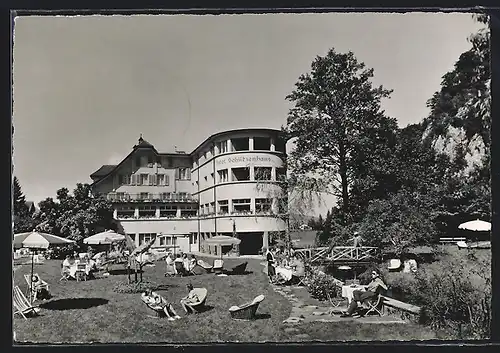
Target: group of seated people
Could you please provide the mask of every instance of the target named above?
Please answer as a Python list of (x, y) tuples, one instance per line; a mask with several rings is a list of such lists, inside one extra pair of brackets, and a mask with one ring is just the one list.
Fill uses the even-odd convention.
[(175, 259), (172, 253), (168, 253), (166, 257), (167, 271), (164, 276), (173, 275), (186, 275), (190, 274), (193, 269), (197, 264), (195, 256), (191, 254), (188, 259), (188, 254), (184, 253), (183, 254), (177, 253)]
[(305, 262), (296, 255), (293, 249), (288, 250), (272, 249), (266, 252), (266, 257), (268, 265), (268, 276), (271, 283), (276, 284), (290, 284), (299, 282), (301, 278), (305, 276)]
[[(159, 312), (163, 312), (169, 321), (173, 321), (181, 318), (176, 312), (172, 304), (173, 303), (168, 302), (164, 297), (153, 291), (147, 288), (141, 295), (141, 300), (145, 303), (152, 309)], [(192, 309), (190, 308), (190, 304), (198, 303), (200, 300), (194, 290), (193, 285), (189, 283), (187, 285), (188, 295), (182, 298), (180, 302), (186, 314), (192, 313)]]
[(72, 255), (67, 255), (65, 259), (62, 264), (62, 274), (68, 277), (74, 277), (75, 272), (74, 269), (78, 264), (87, 264), (90, 268), (89, 274), (90, 274), (97, 269), (97, 265), (96, 261), (91, 258), (91, 254), (87, 253), (81, 258), (76, 252)]

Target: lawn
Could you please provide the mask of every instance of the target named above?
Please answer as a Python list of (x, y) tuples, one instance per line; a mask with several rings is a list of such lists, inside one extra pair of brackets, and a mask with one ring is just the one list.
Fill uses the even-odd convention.
[[(176, 343), (217, 342), (247, 342), (316, 340), (320, 341), (426, 339), (436, 338), (431, 331), (413, 324), (385, 325), (370, 325), (353, 322), (303, 324), (295, 326), (297, 330), (291, 330), (282, 321), (288, 318), (292, 305), (270, 286), (258, 260), (248, 260), (247, 274), (222, 277), (208, 274), (186, 277), (167, 278), (163, 276), (164, 267), (162, 262), (158, 262), (155, 267), (145, 267), (144, 280), (164, 285), (166, 289), (157, 291), (172, 303), (183, 319), (172, 322), (149, 317), (152, 313), (140, 300), (140, 294), (115, 293), (112, 288), (121, 283), (127, 283), (126, 274), (114, 274), (108, 277), (81, 282), (72, 281), (60, 282), (60, 261), (50, 260), (41, 265), (35, 265), (35, 271), (49, 283), (53, 298), (46, 302), (39, 302), (42, 309), (39, 316), (25, 320), (17, 314), (13, 322), (16, 342), (51, 343), (151, 343), (155, 342)], [(209, 309), (202, 313), (186, 316), (178, 302), (186, 293), (185, 285), (190, 282), (196, 287), (205, 287), (208, 291), (207, 304)], [(266, 298), (259, 306), (257, 319), (253, 321), (237, 321), (230, 318), (228, 308), (251, 300), (259, 294), (264, 294)], [(22, 265), (15, 270), (14, 283), (26, 291), (27, 286), (23, 275), (30, 272), (30, 265)], [(225, 265), (231, 266), (243, 260), (225, 260)], [(297, 337), (298, 333), (307, 334), (308, 337)]]

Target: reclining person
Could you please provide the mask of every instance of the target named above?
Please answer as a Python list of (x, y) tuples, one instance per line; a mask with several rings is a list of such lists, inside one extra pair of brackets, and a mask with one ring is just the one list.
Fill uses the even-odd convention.
[(39, 277), (39, 276), (35, 274), (32, 278), (32, 289), (35, 294), (36, 292), (36, 298), (41, 299), (50, 299), (51, 295), (48, 290), (48, 284), (40, 278)]
[(371, 276), (372, 274), (372, 280), (364, 289), (360, 290), (353, 290), (353, 298), (349, 306), (348, 311), (340, 315), (340, 317), (351, 317), (358, 307), (358, 302), (362, 303), (364, 301), (371, 298), (378, 296), (376, 292), (379, 286), (386, 290), (387, 290), (387, 286), (380, 277), (380, 273), (376, 270), (373, 270)]
[(180, 301), (181, 304), (186, 313), (188, 314), (192, 313), (192, 308), (191, 310), (190, 305), (199, 303), (200, 302), (200, 298), (198, 296), (194, 291), (193, 285), (190, 283), (186, 285), (187, 289), (189, 292), (187, 296), (182, 298)]
[(141, 294), (141, 299), (150, 307), (154, 310), (158, 311), (162, 311), (167, 315), (168, 320), (173, 321), (181, 318), (175, 311), (171, 303), (168, 303), (165, 298), (155, 292), (148, 289)]

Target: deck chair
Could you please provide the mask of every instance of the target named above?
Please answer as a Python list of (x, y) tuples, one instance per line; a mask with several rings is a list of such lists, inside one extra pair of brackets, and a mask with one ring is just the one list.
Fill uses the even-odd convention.
[(13, 296), (13, 302), (15, 309), (14, 314), (20, 314), (26, 321), (28, 316), (38, 316), (38, 308), (30, 303), (29, 302), (19, 287), (20, 286), (15, 286)]
[[(154, 318), (161, 318), (166, 317), (163, 307), (157, 307), (153, 306), (149, 303), (143, 300), (142, 296), (141, 298), (141, 300), (150, 310), (154, 311), (155, 315)], [(150, 316), (149, 314), (148, 316)]]
[(224, 264), (223, 260), (219, 259), (215, 259), (217, 260), (214, 260), (213, 269), (214, 273), (218, 274), (223, 273), (223, 264)]
[(233, 319), (242, 320), (251, 320), (255, 318), (255, 315), (259, 305), (265, 298), (264, 294), (259, 296), (255, 297), (253, 301), (237, 306), (233, 306), (229, 308), (230, 315)]
[(201, 312), (205, 308), (205, 304), (207, 296), (207, 289), (205, 288), (195, 288), (192, 290), (198, 297), (199, 301), (195, 303), (184, 304), (193, 312)]
[(75, 277), (77, 281), (79, 281), (83, 279), (85, 281), (87, 280), (86, 265), (85, 263), (80, 263), (76, 265), (77, 267), (75, 274)]
[(367, 311), (361, 316), (365, 316), (371, 313), (375, 313), (379, 316), (383, 316), (383, 296), (386, 292), (386, 290), (380, 286), (378, 286), (376, 292), (377, 295), (368, 299), (367, 299), (362, 303), (367, 305), (368, 307)]
[(239, 264), (233, 267), (230, 271), (231, 274), (236, 275), (240, 274), (244, 274), (247, 266), (248, 262), (244, 262), (244, 263)]
[(165, 277), (173, 276), (177, 275), (176, 274), (175, 268), (173, 264), (169, 265), (167, 265), (166, 268)]
[(213, 268), (213, 266), (200, 259), (201, 260), (197, 260), (197, 264), (207, 272), (205, 273), (208, 273), (212, 272)]

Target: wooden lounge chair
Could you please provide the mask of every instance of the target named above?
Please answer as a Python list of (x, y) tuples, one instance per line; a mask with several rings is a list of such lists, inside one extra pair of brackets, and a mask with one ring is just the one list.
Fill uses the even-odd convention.
[(233, 319), (242, 320), (251, 320), (255, 318), (255, 315), (259, 305), (266, 297), (263, 295), (259, 295), (251, 302), (243, 304), (239, 306), (233, 306), (229, 308), (230, 314)]
[(247, 266), (248, 262), (244, 262), (244, 263), (239, 264), (235, 266), (230, 270), (231, 274), (236, 275), (240, 274), (244, 274)]
[(218, 274), (223, 273), (223, 264), (224, 264), (223, 260), (219, 259), (215, 259), (217, 260), (214, 260), (213, 269), (214, 273)]
[(157, 306), (153, 306), (149, 303), (143, 300), (142, 296), (141, 299), (141, 300), (149, 309), (154, 311), (155, 315), (154, 317), (157, 318), (161, 318), (166, 317), (163, 307)]
[(86, 265), (85, 263), (80, 263), (76, 265), (77, 268), (75, 273), (75, 277), (77, 281), (79, 281), (83, 279), (85, 281), (87, 280)]
[(213, 266), (200, 259), (201, 260), (197, 260), (197, 264), (207, 272), (205, 273), (209, 273), (212, 272), (213, 268)]
[(13, 296), (13, 303), (16, 310), (13, 315), (20, 314), (23, 318), (27, 320), (27, 316), (38, 316), (38, 308), (30, 303), (29, 302), (19, 287), (20, 286), (15, 286)]
[(198, 302), (194, 303), (184, 304), (193, 312), (200, 312), (204, 309), (207, 296), (207, 289), (205, 288), (195, 288), (191, 291), (195, 294), (196, 294), (199, 300)]
[(59, 281), (68, 281), (71, 277), (70, 273), (69, 268), (65, 267), (61, 264), (61, 279), (60, 277)]

